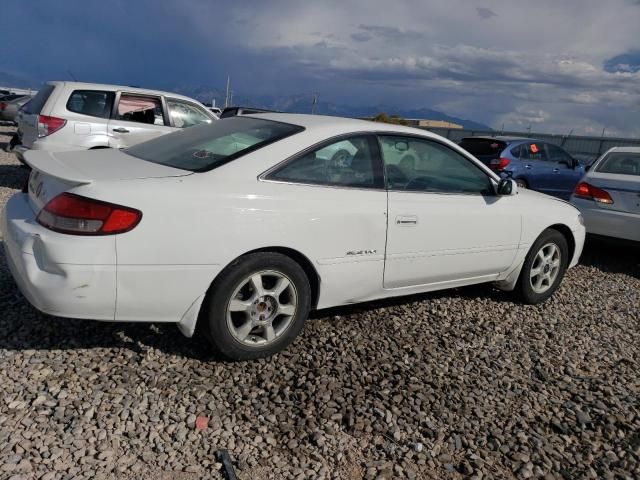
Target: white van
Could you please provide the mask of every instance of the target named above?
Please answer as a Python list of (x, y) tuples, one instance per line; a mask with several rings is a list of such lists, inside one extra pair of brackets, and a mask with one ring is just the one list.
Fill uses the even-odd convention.
[(18, 120), (18, 134), (21, 144), (13, 148), (19, 160), (23, 161), (23, 155), (29, 150), (64, 151), (103, 148), (125, 148), (176, 130), (203, 123), (211, 123), (219, 118), (203, 105), (191, 98), (172, 93), (123, 86), (54, 81), (46, 83), (24, 108)]

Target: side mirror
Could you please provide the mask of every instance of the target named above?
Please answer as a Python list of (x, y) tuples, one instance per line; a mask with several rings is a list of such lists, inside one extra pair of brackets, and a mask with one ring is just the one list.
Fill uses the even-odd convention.
[(496, 190), (498, 196), (510, 196), (518, 194), (518, 186), (515, 180), (511, 178), (502, 178), (499, 183)]

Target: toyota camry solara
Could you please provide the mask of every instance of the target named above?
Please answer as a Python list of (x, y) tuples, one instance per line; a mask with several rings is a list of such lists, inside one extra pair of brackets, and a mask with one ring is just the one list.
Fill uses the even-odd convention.
[(115, 321), (174, 322), (187, 337), (201, 332), (221, 354), (237, 360), (266, 356), (284, 348), (299, 334), (310, 310), (491, 281), (502, 290), (515, 291), (525, 303), (541, 303), (555, 292), (567, 268), (576, 264), (583, 248), (585, 231), (579, 211), (567, 203), (529, 190), (519, 190), (513, 180), (502, 179), (457, 145), (427, 131), (356, 120), (288, 114), (261, 114), (227, 119), (175, 133), (121, 151), (105, 150), (59, 153), (31, 152), (25, 157), (32, 170), (27, 187), (8, 201), (1, 225), (9, 267), (24, 296), (39, 310), (57, 316)]

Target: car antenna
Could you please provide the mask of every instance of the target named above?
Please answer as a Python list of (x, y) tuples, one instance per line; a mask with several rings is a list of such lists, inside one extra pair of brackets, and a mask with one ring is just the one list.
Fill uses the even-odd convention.
[(73, 74), (68, 68), (67, 71), (67, 72), (74, 82), (78, 82), (77, 81), (76, 77)]

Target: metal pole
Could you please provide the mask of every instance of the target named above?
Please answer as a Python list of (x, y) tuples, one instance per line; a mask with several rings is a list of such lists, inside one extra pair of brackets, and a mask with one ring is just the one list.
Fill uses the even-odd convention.
[(225, 98), (225, 102), (224, 106), (226, 109), (229, 105), (229, 97), (230, 81), (230, 77), (228, 76), (227, 80)]

